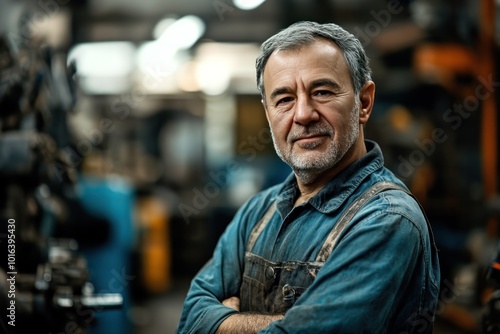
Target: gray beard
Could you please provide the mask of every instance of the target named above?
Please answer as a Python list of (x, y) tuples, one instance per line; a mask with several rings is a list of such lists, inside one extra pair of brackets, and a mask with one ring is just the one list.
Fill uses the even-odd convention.
[[(350, 114), (348, 125), (347, 138), (339, 138), (339, 142), (329, 141), (327, 151), (325, 154), (311, 158), (306, 157), (302, 154), (297, 154), (292, 151), (284, 152), (277, 146), (274, 133), (271, 128), (273, 144), (278, 156), (287, 164), (291, 167), (298, 179), (304, 184), (310, 184), (323, 172), (332, 168), (341, 161), (344, 156), (355, 143), (359, 136), (359, 100), (356, 100), (356, 103)], [(302, 131), (289, 134), (287, 139), (296, 137), (302, 134), (329, 134), (331, 139), (334, 136), (333, 129), (325, 124), (316, 123), (306, 127), (303, 127)], [(312, 143), (307, 146), (301, 146), (307, 149), (312, 149), (318, 144)]]

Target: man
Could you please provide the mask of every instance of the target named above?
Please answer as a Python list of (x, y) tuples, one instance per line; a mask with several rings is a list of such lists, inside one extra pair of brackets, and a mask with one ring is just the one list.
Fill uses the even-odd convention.
[(220, 239), (211, 259), (192, 281), (178, 329), (180, 333), (287, 333), (431, 333), (438, 293), (439, 271), (436, 251), (430, 228), (419, 206), (399, 180), (383, 166), (383, 156), (377, 144), (364, 139), (363, 129), (373, 109), (375, 86), (372, 81), (366, 55), (359, 41), (337, 25), (302, 22), (293, 25), (264, 42), (256, 64), (258, 85), (277, 153), (294, 171), (283, 183), (263, 191), (252, 198), (240, 209)]

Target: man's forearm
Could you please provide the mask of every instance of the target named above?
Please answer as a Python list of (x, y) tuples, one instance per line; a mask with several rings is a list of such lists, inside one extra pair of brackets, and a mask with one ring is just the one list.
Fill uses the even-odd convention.
[(216, 334), (254, 334), (263, 329), (267, 327), (271, 322), (283, 319), (283, 315), (267, 315), (251, 313), (241, 313), (237, 314), (234, 314), (225, 319), (221, 324), (217, 330)]

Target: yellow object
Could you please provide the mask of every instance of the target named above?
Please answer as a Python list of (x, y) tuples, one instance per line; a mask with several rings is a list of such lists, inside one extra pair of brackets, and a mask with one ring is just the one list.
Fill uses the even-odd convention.
[(165, 205), (156, 198), (152, 197), (147, 197), (139, 201), (139, 219), (143, 236), (141, 241), (142, 251), (142, 268), (145, 288), (152, 293), (161, 293), (166, 291), (170, 288), (172, 283), (171, 272), (171, 247), (169, 233), (169, 216)]

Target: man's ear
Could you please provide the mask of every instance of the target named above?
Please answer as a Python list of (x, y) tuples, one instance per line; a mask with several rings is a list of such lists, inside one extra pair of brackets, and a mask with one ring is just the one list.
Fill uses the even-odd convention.
[(373, 108), (375, 95), (375, 83), (372, 81), (367, 81), (361, 89), (359, 94), (360, 104), (360, 111), (359, 120), (360, 124), (366, 124), (371, 114)]

